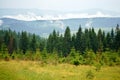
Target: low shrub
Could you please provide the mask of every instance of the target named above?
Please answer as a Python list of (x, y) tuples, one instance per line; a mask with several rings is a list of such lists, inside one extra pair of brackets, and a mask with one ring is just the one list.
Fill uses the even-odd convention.
[(100, 71), (101, 69), (101, 65), (102, 64), (99, 63), (95, 64), (95, 69), (96, 71)]
[(71, 64), (76, 65), (74, 66), (78, 66), (80, 63), (81, 62), (77, 59), (73, 59), (72, 61), (71, 59)]
[(10, 57), (8, 53), (5, 53), (3, 56), (5, 61), (9, 61), (10, 59)]
[(95, 76), (93, 72), (90, 70), (88, 72), (87, 70), (86, 77), (88, 79), (89, 79), (93, 80)]

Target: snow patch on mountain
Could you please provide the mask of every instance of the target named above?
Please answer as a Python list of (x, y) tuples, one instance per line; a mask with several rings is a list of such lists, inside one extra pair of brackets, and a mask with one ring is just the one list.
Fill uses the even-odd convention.
[(29, 21), (38, 20), (60, 20), (65, 19), (78, 18), (89, 18), (102, 17), (114, 17), (108, 14), (105, 14), (100, 11), (97, 12), (95, 14), (81, 13), (68, 13), (64, 14), (52, 15), (46, 15), (40, 16), (42, 15), (36, 15), (35, 13), (29, 12), (26, 14), (20, 14), (12, 16), (10, 15), (6, 15), (2, 17), (4, 18), (11, 18), (19, 20)]

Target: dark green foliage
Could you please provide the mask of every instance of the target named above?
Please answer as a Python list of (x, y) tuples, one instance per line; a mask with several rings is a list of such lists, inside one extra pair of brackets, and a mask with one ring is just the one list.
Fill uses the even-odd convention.
[(36, 38), (34, 33), (33, 36), (33, 37), (30, 44), (30, 49), (34, 52), (36, 52)]
[(98, 49), (98, 42), (96, 34), (94, 30), (94, 28), (90, 29), (89, 28), (89, 32), (90, 44), (90, 48), (96, 53)]
[(71, 43), (71, 47), (75, 47), (75, 44), (76, 38), (75, 34), (73, 34)]
[[(21, 32), (17, 33), (15, 31), (7, 30), (0, 30), (0, 56), (7, 60), (7, 58), (12, 59), (32, 60), (41, 60), (50, 62), (54, 64), (57, 64), (57, 62), (64, 62), (72, 64), (78, 66), (76, 65), (82, 64), (91, 65), (95, 65), (97, 71), (99, 71), (101, 67), (102, 66), (100, 66), (96, 64), (104, 65), (108, 65), (112, 66), (116, 65), (120, 65), (120, 32), (119, 25), (117, 25), (116, 29), (112, 29), (111, 32), (105, 32), (100, 29), (98, 30), (97, 35), (95, 29), (93, 28), (86, 29), (83, 31), (80, 25), (77, 33), (71, 34), (70, 28), (68, 26), (65, 30), (65, 31), (64, 35), (60, 34), (60, 33), (55, 31), (55, 30), (50, 34), (48, 38), (42, 38), (39, 36), (25, 32)], [(5, 57), (5, 56), (7, 52), (8, 56)], [(34, 53), (36, 54), (31, 54)]]
[(82, 30), (81, 26), (80, 26), (77, 33), (76, 34), (75, 47), (76, 51), (80, 51), (78, 52), (84, 53), (86, 49), (88, 42), (87, 44), (88, 40), (88, 36), (87, 35), (86, 37), (87, 33), (86, 34), (82, 32)]
[(11, 34), (8, 47), (8, 53), (11, 55), (16, 48), (16, 40), (15, 39)]
[(82, 44), (81, 46), (82, 42), (82, 30), (81, 26), (80, 26), (77, 33), (76, 34), (76, 38), (75, 47), (77, 51), (81, 52), (82, 50)]
[(103, 45), (102, 49), (103, 47), (103, 52), (106, 51), (106, 36), (104, 30), (103, 32), (102, 39)]
[(78, 66), (80, 64), (79, 60), (73, 60), (73, 64), (76, 66)]
[(4, 42), (6, 46), (8, 46), (10, 38), (10, 35), (8, 31), (6, 31), (4, 37)]
[(103, 51), (103, 38), (102, 40), (103, 36), (101, 29), (99, 29), (97, 37), (98, 37), (98, 51), (101, 52)]
[(116, 43), (115, 48), (117, 52), (120, 48), (120, 31), (118, 23), (116, 29), (115, 41), (115, 45)]
[(115, 34), (113, 29), (111, 30), (111, 34), (110, 45), (110, 49), (113, 50), (114, 50), (115, 44)]
[(71, 28), (67, 27), (64, 34), (63, 45), (64, 49), (63, 47), (63, 56), (67, 56), (70, 52), (71, 46), (71, 34), (70, 29)]
[(39, 45), (40, 51), (43, 51), (45, 47), (45, 41), (41, 41)]
[(26, 32), (22, 32), (20, 40), (20, 48), (24, 54), (25, 54), (28, 48), (29, 41), (28, 40), (27, 33)]
[(105, 47), (110, 48), (110, 33), (108, 32), (106, 38), (106, 40), (107, 46)]
[(47, 49), (48, 53), (53, 53), (53, 51), (54, 49), (58, 51), (59, 51), (60, 47), (58, 46), (60, 46), (60, 42), (58, 41), (60, 41), (59, 37), (59, 33), (60, 32), (56, 33), (55, 29), (52, 34), (50, 34), (48, 39), (47, 42)]

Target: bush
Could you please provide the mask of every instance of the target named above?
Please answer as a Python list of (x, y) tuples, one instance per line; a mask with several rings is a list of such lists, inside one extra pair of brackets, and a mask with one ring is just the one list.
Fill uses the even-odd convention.
[(38, 52), (34, 54), (34, 60), (40, 61), (41, 59), (41, 57), (40, 52), (39, 54)]
[(16, 59), (17, 55), (18, 54), (13, 53), (11, 56), (11, 57), (13, 60)]
[(3, 56), (0, 52), (0, 59), (3, 59)]
[(109, 66), (115, 66), (115, 63), (113, 62), (109, 62)]
[(24, 60), (32, 60), (32, 55), (33, 57), (32, 53), (28, 52), (25, 54), (25, 56)]
[(89, 79), (93, 80), (95, 76), (93, 72), (90, 70), (88, 72), (87, 70), (86, 78)]
[(98, 62), (95, 66), (96, 69), (94, 70), (99, 71), (101, 70), (101, 64), (99, 63)]
[(77, 66), (80, 64), (80, 61), (78, 60), (74, 60), (73, 63), (76, 67)]
[(59, 59), (59, 63), (64, 63), (66, 60), (64, 57)]
[(72, 59), (70, 63), (76, 66), (78, 66), (80, 63), (79, 59), (73, 59), (73, 61)]
[(84, 64), (89, 65), (93, 65), (94, 64), (96, 60), (96, 56), (94, 52), (91, 50), (90, 51), (86, 51), (86, 53), (84, 55)]
[(5, 61), (9, 61), (10, 59), (10, 57), (8, 53), (5, 53), (3, 56)]

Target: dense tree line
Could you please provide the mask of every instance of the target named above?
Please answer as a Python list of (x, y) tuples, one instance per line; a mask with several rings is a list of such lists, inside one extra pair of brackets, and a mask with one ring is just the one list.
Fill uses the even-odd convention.
[(15, 31), (7, 30), (0, 30), (0, 49), (1, 51), (8, 50), (8, 53), (11, 54), (14, 52), (12, 51), (16, 51), (18, 50), (25, 54), (27, 50), (31, 50), (34, 54), (38, 48), (40, 51), (44, 50), (45, 47), (48, 53), (53, 53), (53, 51), (57, 51), (58, 54), (61, 54), (61, 52), (63, 56), (67, 56), (70, 52), (70, 51), (73, 47), (77, 52), (84, 54), (86, 50), (92, 50), (96, 53), (97, 52), (103, 52), (109, 50), (115, 51), (119, 51), (120, 49), (120, 31), (119, 26), (117, 23), (116, 29), (112, 29), (111, 32), (105, 32), (100, 29), (99, 29), (97, 33), (95, 32), (94, 28), (90, 28), (88, 29), (86, 28), (83, 32), (81, 25), (79, 28), (76, 34), (71, 34), (70, 28), (68, 26), (66, 29), (64, 35), (60, 34), (54, 30), (53, 31), (49, 36), (48, 39), (45, 39), (38, 36), (34, 34), (30, 34), (26, 32), (16, 33)]
[[(73, 34), (71, 34), (71, 31), (69, 27), (66, 27), (64, 34), (61, 34), (55, 30), (49, 35), (47, 39), (41, 37), (37, 35), (28, 33), (24, 31), (16, 33), (15, 31), (7, 30), (0, 30), (0, 56), (5, 54), (6, 53), (10, 54), (8, 55), (11, 56), (15, 56), (14, 53), (18, 55), (18, 54), (22, 55), (26, 55), (27, 57), (27, 58), (32, 59), (33, 58), (37, 60), (50, 58), (49, 62), (50, 60), (51, 62), (51, 58), (54, 60), (58, 61), (58, 57), (62, 58), (59, 62), (71, 62), (76, 65), (79, 64), (93, 64), (94, 62), (98, 62), (102, 64), (104, 63), (108, 64), (108, 62), (112, 62), (110, 63), (116, 62), (116, 64), (120, 64), (120, 29), (118, 23), (116, 27), (116, 28), (110, 30), (112, 31), (108, 32), (104, 32), (103, 30), (99, 29), (98, 32), (95, 32), (94, 28), (85, 29), (83, 30), (81, 26), (79, 28), (77, 32)], [(26, 57), (23, 56), (22, 59), (23, 57), (26, 59)]]
[(120, 49), (120, 32), (119, 25), (117, 25), (116, 29), (112, 29), (111, 32), (105, 32), (100, 29), (99, 29), (97, 33), (95, 32), (94, 28), (85, 29), (84, 32), (81, 27), (81, 25), (79, 28), (77, 33), (75, 34), (71, 34), (69, 27), (67, 27), (65, 31), (64, 36), (63, 35), (59, 35), (59, 33), (56, 33), (55, 29), (52, 34), (49, 35), (47, 42), (47, 49), (48, 53), (53, 53), (54, 50), (57, 50), (58, 54), (60, 52), (62, 52), (63, 56), (67, 56), (70, 52), (71, 49), (74, 48), (75, 48), (76, 51), (83, 54), (87, 51), (85, 50), (93, 50), (94, 52), (95, 53), (100, 52), (100, 53), (104, 52), (108, 50), (115, 51), (119, 51)]
[(24, 31), (20, 33), (21, 32), (16, 33), (15, 31), (11, 31), (10, 29), (8, 30), (0, 30), (0, 51), (2, 52), (6, 52), (7, 50), (10, 55), (14, 52), (19, 53), (23, 53), (24, 54), (28, 51), (32, 51), (30, 52), (35, 53), (37, 49), (42, 50), (44, 50), (42, 49), (46, 46), (45, 45), (46, 40), (45, 39), (40, 37), (37, 35), (28, 33)]

